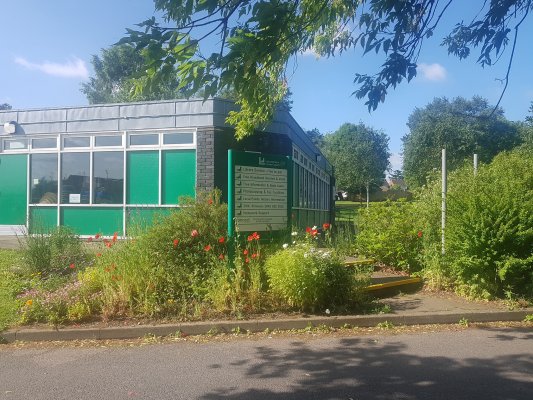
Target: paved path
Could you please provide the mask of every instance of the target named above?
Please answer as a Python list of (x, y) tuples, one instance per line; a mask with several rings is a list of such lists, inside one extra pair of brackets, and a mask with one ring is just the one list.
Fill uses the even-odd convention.
[[(20, 247), (19, 240), (16, 236), (6, 236), (0, 235), (0, 249), (16, 249)], [(21, 239), (23, 239), (22, 236)]]
[(236, 400), (289, 399), (455, 399), (531, 400), (533, 392), (533, 330), (521, 328), (487, 328), (462, 331), (375, 336), (325, 337), (318, 339), (302, 336), (253, 340), (244, 339), (227, 342), (212, 342), (206, 343), (182, 342), (135, 347), (87, 348), (24, 348), (0, 347), (0, 399), (232, 399)]

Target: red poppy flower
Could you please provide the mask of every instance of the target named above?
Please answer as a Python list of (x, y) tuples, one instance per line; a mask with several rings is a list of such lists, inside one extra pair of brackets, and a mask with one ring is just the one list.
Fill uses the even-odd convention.
[(220, 254), (218, 257), (218, 259), (222, 260), (226, 259), (225, 258), (224, 254)]
[(250, 234), (247, 238), (247, 242), (248, 240), (249, 242), (253, 240), (253, 236), (251, 235)]
[(93, 241), (93, 237), (92, 236), (88, 238), (87, 241), (88, 243), (89, 241), (89, 243)]
[(98, 253), (97, 252), (96, 257), (101, 257), (102, 255), (102, 253)]
[(101, 236), (98, 232), (95, 236), (95, 239), (99, 239)]
[(252, 254), (252, 259), (258, 258), (259, 255), (255, 253)]
[(323, 229), (326, 230), (328, 230), (329, 229), (331, 225), (328, 223), (324, 223), (323, 225)]
[(204, 251), (206, 251), (206, 252), (211, 250), (211, 246), (209, 244), (204, 247)]
[(256, 232), (255, 231), (252, 235), (253, 239), (258, 240), (260, 239), (260, 235)]
[(116, 242), (118, 237), (118, 233), (116, 232), (115, 231), (113, 237), (112, 241), (115, 242)]
[(208, 202), (209, 205), (212, 205), (213, 204), (213, 200), (211, 199), (209, 199)]
[(178, 246), (179, 242), (179, 240), (178, 239), (174, 239), (173, 242), (173, 247), (176, 248)]
[(109, 242), (109, 241), (105, 243), (105, 245), (107, 248), (111, 248), (112, 246), (112, 242)]
[(223, 244), (225, 242), (225, 238), (224, 237), (220, 237), (218, 240), (219, 243)]
[(312, 229), (310, 233), (311, 233), (311, 236), (315, 236), (319, 233), (318, 232), (316, 229)]
[(191, 231), (191, 236), (193, 237), (197, 237), (199, 234), (199, 232), (195, 229)]
[(251, 260), (247, 257), (245, 260), (245, 263), (249, 263), (250, 261)]
[(243, 252), (244, 255), (247, 255), (248, 254), (248, 250), (246, 248)]
[(310, 227), (306, 227), (306, 233), (311, 233), (312, 229)]
[(69, 265), (70, 270), (71, 269), (74, 269), (75, 268), (75, 264), (73, 263)]
[(417, 238), (422, 238), (423, 234), (422, 231), (418, 231), (417, 236), (419, 237)]

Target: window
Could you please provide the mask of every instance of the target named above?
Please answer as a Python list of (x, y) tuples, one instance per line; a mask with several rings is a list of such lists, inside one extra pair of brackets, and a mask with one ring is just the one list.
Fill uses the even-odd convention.
[(55, 154), (32, 154), (30, 161), (30, 174), (31, 194), (30, 202), (34, 204), (57, 204), (58, 178), (58, 155), (54, 153)]
[(35, 149), (49, 149), (47, 148), (53, 149), (57, 148), (57, 139), (55, 138), (43, 138), (41, 139), (33, 139), (32, 142), (32, 148)]
[(61, 160), (61, 203), (66, 204), (88, 204), (90, 197), (90, 157), (89, 153), (63, 153)]
[(158, 145), (159, 143), (159, 135), (157, 134), (137, 134), (133, 135), (130, 135), (129, 140), (130, 145), (133, 146), (137, 146)]
[(26, 149), (28, 146), (28, 141), (25, 139), (14, 139), (12, 140), (4, 140), (3, 144), (4, 150), (19, 150)]
[(83, 148), (90, 147), (90, 137), (65, 137), (64, 140), (64, 147), (69, 148)]
[(95, 136), (95, 146), (97, 147), (122, 146), (122, 137), (120, 136)]
[(124, 152), (97, 152), (93, 154), (93, 202), (96, 204), (123, 204), (124, 172)]
[(194, 139), (194, 136), (192, 132), (181, 132), (179, 133), (168, 133), (163, 135), (163, 144), (166, 145), (193, 144)]

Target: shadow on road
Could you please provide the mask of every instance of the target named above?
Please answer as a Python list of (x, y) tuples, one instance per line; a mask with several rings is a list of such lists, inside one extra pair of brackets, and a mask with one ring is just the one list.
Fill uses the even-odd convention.
[[(268, 380), (272, 379), (272, 385), (285, 377), (293, 383), (289, 392), (281, 392), (274, 387), (267, 389), (247, 389), (238, 392), (228, 381), (228, 387), (219, 389), (200, 397), (207, 400), (216, 399), (251, 400), (274, 399), (442, 399), (498, 399), (531, 400), (533, 396), (533, 355), (515, 354), (492, 358), (469, 358), (461, 360), (445, 357), (418, 356), (408, 353), (406, 346), (398, 342), (379, 343), (370, 338), (348, 338), (339, 340), (337, 346), (322, 350), (314, 348), (311, 342), (294, 341), (290, 350), (281, 351), (269, 346), (258, 347), (254, 357), (225, 365), (221, 368), (246, 368), (245, 376), (254, 380), (259, 379), (269, 388)], [(493, 329), (495, 336), (504, 341), (506, 333)], [(529, 331), (518, 332), (526, 339), (531, 336)], [(245, 381), (237, 386), (246, 387)]]

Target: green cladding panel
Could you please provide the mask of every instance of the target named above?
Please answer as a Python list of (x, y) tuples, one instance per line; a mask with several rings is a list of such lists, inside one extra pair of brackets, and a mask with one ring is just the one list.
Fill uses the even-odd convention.
[(162, 165), (162, 204), (178, 204), (178, 198), (181, 196), (195, 196), (196, 175), (196, 154), (195, 150), (169, 150), (163, 152)]
[(132, 151), (127, 153), (127, 204), (158, 204), (159, 198), (159, 153), (156, 151)]
[(127, 234), (135, 236), (139, 233), (143, 231), (153, 225), (158, 219), (169, 215), (172, 209), (168, 208), (157, 208), (140, 207), (136, 208), (127, 208), (126, 225)]
[(113, 235), (116, 231), (120, 235), (122, 235), (123, 225), (123, 212), (122, 208), (108, 207), (61, 207), (61, 224), (71, 227), (77, 234), (84, 235), (94, 235), (98, 233), (109, 236)]
[(0, 155), (0, 225), (26, 225), (27, 200), (27, 154), (21, 154), (19, 155)]
[(57, 225), (58, 213), (57, 207), (31, 207), (30, 210), (29, 220), (30, 224), (30, 233), (48, 233), (53, 230)]

